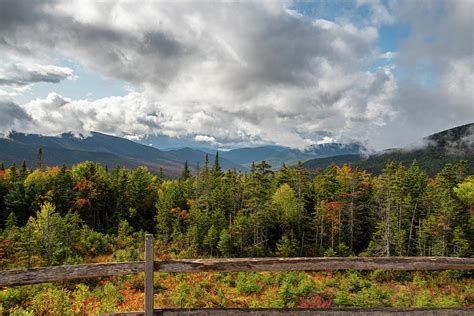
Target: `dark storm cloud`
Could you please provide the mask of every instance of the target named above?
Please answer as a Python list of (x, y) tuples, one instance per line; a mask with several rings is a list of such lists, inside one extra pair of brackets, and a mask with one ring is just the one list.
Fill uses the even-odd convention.
[(12, 102), (0, 100), (0, 137), (5, 137), (13, 130), (20, 130), (25, 128), (32, 120), (30, 116), (18, 105)]
[(179, 60), (182, 56), (184, 50), (179, 43), (170, 36), (157, 30), (144, 33), (136, 33), (115, 29), (108, 26), (82, 23), (69, 16), (54, 13), (53, 7), (61, 2), (54, 1), (37, 2), (8, 0), (0, 4), (0, 46), (2, 50), (25, 54), (40, 54), (52, 49), (84, 61), (107, 76), (138, 84), (150, 81), (157, 83), (165, 84), (167, 76), (172, 76), (180, 66)]

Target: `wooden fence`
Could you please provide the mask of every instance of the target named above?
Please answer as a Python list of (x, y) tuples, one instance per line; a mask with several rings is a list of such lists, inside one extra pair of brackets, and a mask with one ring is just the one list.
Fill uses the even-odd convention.
[(79, 265), (0, 271), (0, 287), (22, 285), (78, 279), (113, 276), (145, 272), (145, 315), (153, 315), (153, 272), (172, 272), (179, 273), (202, 272), (245, 272), (268, 271), (296, 271), (345, 270), (349, 269), (360, 270), (373, 270), (377, 269), (394, 270), (474, 270), (474, 258), (434, 257), (340, 257), (296, 258), (242, 258), (220, 259), (185, 259), (158, 261), (154, 261), (153, 240), (153, 235), (147, 234), (145, 238), (145, 261), (113, 263), (83, 264)]

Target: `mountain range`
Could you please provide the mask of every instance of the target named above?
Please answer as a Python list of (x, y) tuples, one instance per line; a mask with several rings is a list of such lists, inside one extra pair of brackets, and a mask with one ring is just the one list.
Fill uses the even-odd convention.
[[(326, 167), (332, 163), (341, 164), (346, 163), (363, 168), (375, 173), (379, 173), (388, 159), (409, 164), (415, 159), (430, 174), (439, 170), (440, 166), (448, 162), (455, 162), (463, 159), (468, 161), (468, 172), (474, 173), (473, 161), (474, 155), (474, 123), (457, 127), (426, 137), (420, 141), (399, 149), (392, 149), (376, 153), (372, 153), (359, 143), (340, 144), (336, 143), (315, 144), (303, 150), (273, 145), (235, 149), (219, 152), (219, 162), (223, 169), (234, 169), (246, 172), (253, 162), (267, 161), (276, 170), (283, 164), (293, 165), (298, 161), (304, 161), (303, 166), (313, 172)], [(42, 162), (49, 166), (66, 164), (70, 166), (81, 161), (89, 160), (106, 165), (110, 168), (121, 166), (129, 168), (145, 166), (152, 172), (158, 173), (161, 168), (166, 176), (175, 177), (180, 174), (185, 161), (187, 161), (191, 170), (196, 171), (198, 164), (202, 167), (207, 154), (211, 165), (215, 158), (215, 151), (187, 147), (169, 150), (162, 150), (126, 139), (91, 131), (90, 135), (74, 135), (68, 132), (57, 136), (46, 136), (13, 132), (5, 139), (0, 139), (0, 161), (8, 165), (14, 163), (18, 165), (25, 161), (30, 166), (35, 166), (39, 148), (42, 148)]]
[[(177, 176), (181, 173), (184, 162), (188, 160), (191, 170), (198, 162), (203, 165), (206, 153), (198, 150), (187, 148), (167, 151), (163, 151), (153, 147), (144, 145), (122, 138), (95, 132), (85, 136), (81, 135), (77, 136), (70, 133), (65, 133), (58, 136), (45, 136), (33, 134), (11, 133), (7, 139), (0, 139), (0, 161), (9, 164), (15, 163), (20, 165), (24, 159), (30, 167), (36, 163), (39, 148), (42, 148), (42, 162), (49, 166), (66, 164), (70, 166), (81, 161), (89, 160), (106, 165), (110, 168), (121, 166), (129, 168), (135, 168), (139, 166), (146, 166), (151, 172), (158, 173), (161, 167), (165, 175), (171, 177)], [(245, 169), (239, 165), (225, 159), (220, 159), (221, 166), (226, 169), (232, 168)], [(208, 154), (211, 163), (215, 158), (214, 154)]]

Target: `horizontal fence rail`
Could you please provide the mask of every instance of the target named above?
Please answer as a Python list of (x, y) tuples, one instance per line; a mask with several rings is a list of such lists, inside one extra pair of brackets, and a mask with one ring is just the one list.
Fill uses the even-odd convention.
[(144, 261), (137, 261), (135, 262), (102, 263), (92, 264), (86, 264), (63, 266), (46, 267), (42, 268), (12, 270), (0, 271), (0, 287), (19, 285), (25, 285), (49, 282), (53, 282), (89, 278), (113, 276), (138, 273), (144, 271)]
[(199, 272), (229, 272), (272, 271), (310, 271), (333, 270), (345, 270), (349, 269), (360, 270), (374, 270), (378, 269), (395, 270), (445, 270), (449, 269), (458, 270), (474, 270), (474, 258), (432, 257), (315, 257), (310, 258), (243, 258), (221, 259), (188, 259), (172, 260), (159, 262), (155, 261), (154, 270), (160, 272), (176, 272), (180, 273)]
[[(182, 273), (199, 272), (245, 272), (268, 271), (296, 271), (345, 270), (349, 269), (360, 270), (373, 270), (377, 269), (394, 270), (474, 270), (474, 258), (436, 257), (315, 257), (311, 258), (243, 258), (221, 259), (183, 259), (159, 261), (154, 261), (153, 270), (157, 272)], [(0, 287), (62, 281), (77, 279), (123, 275), (144, 272), (145, 268), (144, 260), (134, 262), (104, 263), (49, 267), (41, 268), (0, 271)]]

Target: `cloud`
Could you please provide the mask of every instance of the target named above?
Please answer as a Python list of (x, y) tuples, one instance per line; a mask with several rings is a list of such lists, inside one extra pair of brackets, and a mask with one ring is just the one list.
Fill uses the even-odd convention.
[(58, 83), (63, 80), (73, 78), (73, 70), (69, 68), (56, 66), (52, 65), (26, 64), (15, 63), (17, 64), (0, 64), (0, 86), (24, 86), (35, 83), (41, 82), (54, 83)]
[(195, 141), (200, 142), (208, 143), (210, 145), (216, 146), (221, 148), (222, 144), (216, 141), (215, 137), (204, 135), (196, 135), (194, 138)]
[(375, 25), (379, 25), (388, 24), (394, 23), (396, 19), (387, 7), (383, 4), (381, 0), (357, 0), (357, 7), (364, 6), (369, 7), (370, 13), (370, 22)]
[(2, 138), (7, 137), (10, 132), (16, 130), (21, 130), (25, 128), (27, 124), (31, 121), (31, 117), (18, 105), (12, 102), (8, 101), (4, 101), (0, 100), (0, 137)]
[(460, 1), (410, 1), (396, 2), (393, 8), (399, 22), (410, 26), (410, 35), (401, 43), (397, 58), (397, 70), (403, 74), (404, 79), (398, 80), (398, 91), (392, 101), (392, 105), (398, 112), (397, 119), (389, 122), (373, 135), (372, 143), (379, 147), (383, 144), (387, 147), (398, 146), (414, 142), (424, 136), (460, 125), (474, 122), (474, 64), (473, 37), (474, 21), (472, 17), (474, 6), (472, 1), (458, 0)]
[(208, 142), (213, 143), (215, 142), (215, 138), (213, 137), (208, 136), (204, 135), (198, 135), (193, 138), (197, 141), (202, 142)]
[[(369, 18), (361, 24), (337, 17), (332, 21), (304, 16), (291, 9), (291, 3), (274, 1), (218, 2), (179, 1), (175, 2), (97, 1), (49, 1), (26, 3), (21, 1), (5, 0), (0, 3), (0, 54), (43, 60), (52, 54), (73, 59), (108, 78), (124, 80), (133, 87), (127, 96), (102, 98), (94, 101), (75, 100), (53, 93), (21, 105), (31, 119), (31, 131), (53, 134), (71, 130), (83, 133), (94, 130), (135, 139), (156, 135), (175, 137), (208, 137), (220, 144), (249, 144), (272, 143), (301, 148), (321, 141), (330, 136), (337, 140), (355, 138), (379, 148), (411, 140), (439, 128), (447, 128), (473, 117), (469, 80), (462, 79), (472, 77), (472, 21), (469, 17), (470, 1), (449, 2), (425, 1), (420, 5), (409, 1), (385, 5), (380, 1), (358, 1), (355, 6), (368, 8)], [(381, 25), (399, 23), (410, 25), (411, 35), (401, 43), (394, 65), (405, 72), (405, 79), (396, 78), (394, 68), (384, 67), (373, 69), (369, 66), (378, 58), (393, 58), (396, 53), (388, 52), (381, 54), (377, 47)], [(30, 72), (19, 66), (18, 75), (7, 77), (11, 85), (41, 81), (52, 82), (72, 77), (70, 69), (48, 67)], [(436, 83), (430, 88), (411, 72), (421, 63), (436, 71)], [(426, 112), (436, 116), (425, 123)]]
[(397, 52), (388, 51), (384, 53), (379, 55), (378, 58), (382, 59), (386, 59), (389, 60), (395, 58), (397, 56)]

